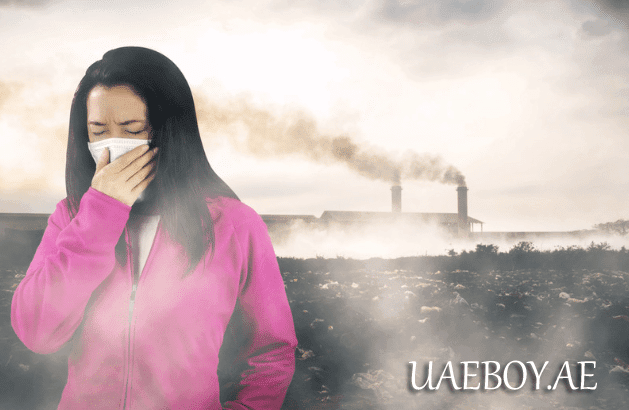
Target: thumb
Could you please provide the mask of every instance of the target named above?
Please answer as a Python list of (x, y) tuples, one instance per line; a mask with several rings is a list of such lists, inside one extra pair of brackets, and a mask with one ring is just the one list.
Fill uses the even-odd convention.
[(98, 172), (109, 163), (109, 148), (105, 148), (101, 154), (97, 163), (95, 172), (97, 173)]

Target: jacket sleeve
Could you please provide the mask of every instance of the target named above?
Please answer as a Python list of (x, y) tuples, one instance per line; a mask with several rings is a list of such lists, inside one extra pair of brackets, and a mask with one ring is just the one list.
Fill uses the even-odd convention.
[(236, 395), (235, 400), (226, 402), (225, 407), (231, 409), (280, 409), (295, 371), (295, 350), (297, 343), (292, 315), (287, 298), (284, 284), (266, 226), (259, 215), (254, 212), (252, 216), (234, 227), (240, 242), (246, 272), (245, 279), (241, 284), (240, 293), (236, 309), (236, 325), (242, 338), (236, 360), (236, 368), (240, 363), (242, 371), (235, 387)]
[(50, 217), (41, 242), (29, 267), (24, 278), (18, 286), (13, 296), (11, 308), (11, 321), (14, 331), (27, 348), (38, 353), (52, 353), (58, 350), (70, 339), (82, 320), (85, 309), (92, 293), (111, 272), (115, 263), (115, 246), (124, 229), (131, 207), (94, 189), (90, 188), (82, 197), (77, 215), (71, 221), (65, 200), (60, 202)]

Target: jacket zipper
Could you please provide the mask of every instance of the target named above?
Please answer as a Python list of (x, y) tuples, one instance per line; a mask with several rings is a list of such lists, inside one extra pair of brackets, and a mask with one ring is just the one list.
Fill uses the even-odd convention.
[[(136, 271), (135, 262), (133, 255), (132, 238), (129, 230), (126, 227), (127, 252), (129, 256), (129, 264), (133, 277), (132, 290), (129, 302), (129, 319), (128, 358), (127, 375), (126, 379), (123, 406), (123, 410), (127, 410), (127, 400), (129, 391), (132, 366), (132, 356), (131, 352), (132, 346), (132, 323), (135, 300), (140, 276), (140, 272)], [(153, 250), (155, 243), (161, 224), (161, 219), (160, 219), (154, 236), (144, 268), (148, 265), (153, 253)]]
[[(128, 351), (129, 353), (127, 369), (127, 381), (124, 388), (124, 399), (122, 409), (126, 410), (127, 406), (127, 398), (129, 395), (129, 391), (131, 384), (131, 374), (132, 360), (131, 349), (133, 310), (135, 303), (135, 298), (138, 288), (138, 283), (140, 280), (140, 273), (144, 277), (147, 275), (143, 272), (146, 268), (153, 255), (153, 249), (157, 240), (157, 236), (162, 222), (160, 218), (155, 229), (155, 234), (146, 260), (142, 272), (137, 271), (135, 267), (135, 261), (133, 257), (133, 247), (131, 233), (126, 227), (127, 255), (129, 255), (129, 264), (133, 278), (133, 284), (131, 287), (131, 295), (129, 298), (129, 340)], [(138, 242), (137, 246), (140, 246)]]
[[(130, 265), (133, 277), (132, 291), (130, 296), (129, 305), (129, 315), (128, 326), (129, 330), (128, 337), (128, 362), (123, 406), (123, 410), (127, 408), (127, 403), (128, 391), (130, 383), (132, 360), (131, 361), (132, 333), (132, 319), (136, 294), (138, 283), (138, 276), (135, 267), (135, 262), (133, 259), (132, 247), (130, 244), (127, 248), (128, 256), (129, 254)], [(129, 236), (129, 245), (131, 241), (130, 234)]]

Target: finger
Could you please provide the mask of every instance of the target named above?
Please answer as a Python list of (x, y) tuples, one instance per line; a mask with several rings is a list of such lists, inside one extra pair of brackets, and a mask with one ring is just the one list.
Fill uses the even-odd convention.
[(141, 169), (154, 160), (157, 153), (158, 148), (154, 148), (151, 150), (146, 152), (140, 156), (136, 158), (122, 169), (118, 171), (128, 180), (136, 173)]
[(156, 170), (156, 162), (152, 161), (140, 169), (134, 174), (126, 181), (132, 188), (136, 186), (145, 179), (152, 173)]
[(138, 158), (147, 152), (149, 148), (147, 143), (139, 146), (124, 154), (111, 163), (114, 171), (115, 172), (119, 172), (126, 168)]
[(132, 190), (132, 192), (139, 194), (138, 195), (145, 190), (148, 186), (155, 178), (157, 173), (155, 169), (153, 169), (148, 175), (148, 176), (139, 182)]
[(109, 163), (109, 156), (110, 158), (109, 152), (109, 148), (105, 148), (101, 154), (96, 165), (96, 168), (95, 173), (99, 172), (101, 169)]

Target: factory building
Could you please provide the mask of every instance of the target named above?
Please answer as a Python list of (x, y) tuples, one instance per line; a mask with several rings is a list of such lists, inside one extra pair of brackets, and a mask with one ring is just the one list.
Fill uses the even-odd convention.
[(402, 212), (402, 206), (401, 195), (402, 187), (394, 184), (391, 188), (392, 202), (392, 212), (335, 211), (326, 209), (318, 219), (312, 215), (261, 215), (270, 232), (286, 229), (294, 222), (299, 221), (309, 224), (319, 224), (325, 226), (332, 224), (349, 226), (361, 224), (376, 223), (389, 223), (402, 222), (419, 226), (428, 224), (438, 226), (452, 234), (464, 237), (478, 228), (482, 231), (483, 222), (468, 215), (467, 193), (468, 189), (464, 187), (457, 187), (458, 201), (458, 213), (428, 213)]
[[(481, 233), (483, 222), (468, 216), (467, 195), (468, 188), (464, 187), (457, 187), (458, 199), (458, 213), (426, 213), (402, 212), (401, 186), (395, 185), (391, 188), (392, 202), (392, 212), (335, 211), (326, 209), (319, 218), (312, 215), (289, 215), (267, 214), (260, 215), (273, 235), (281, 234), (282, 231), (287, 231), (294, 222), (299, 221), (305, 224), (317, 224), (321, 226), (337, 225), (348, 226), (372, 223), (392, 223), (401, 222), (419, 226), (428, 224), (440, 227), (451, 234), (466, 237), (477, 229), (473, 229), (479, 226)], [(0, 236), (13, 242), (34, 250), (39, 243), (46, 227), (49, 214), (9, 213), (0, 213)]]

